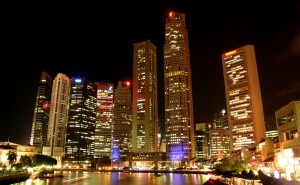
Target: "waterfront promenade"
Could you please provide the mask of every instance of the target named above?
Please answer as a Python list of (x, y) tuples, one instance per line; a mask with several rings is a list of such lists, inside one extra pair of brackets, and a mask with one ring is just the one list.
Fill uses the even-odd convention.
[[(103, 178), (99, 176), (105, 176), (106, 181), (115, 181), (127, 179), (125, 180), (133, 184), (135, 183), (131, 182), (138, 177), (143, 175), (143, 180), (149, 181), (148, 177), (153, 179), (150, 181), (159, 182), (176, 182), (175, 184), (181, 185), (183, 179), (185, 178), (189, 184), (194, 184), (194, 181), (204, 185), (227, 185), (252, 184), (253, 182), (257, 185), (270, 185), (268, 184), (277, 185), (300, 185), (300, 181), (295, 180), (289, 181), (282, 179), (277, 179), (266, 175), (255, 181), (247, 179), (243, 179), (238, 177), (225, 178), (218, 176), (211, 172), (206, 171), (190, 170), (177, 170), (169, 171), (165, 170), (155, 171), (137, 171), (109, 170), (91, 170), (69, 169), (60, 170), (54, 171), (59, 175), (53, 178), (48, 179), (55, 184), (59, 184), (58, 182), (65, 184), (70, 181), (75, 181), (79, 180), (82, 181), (84, 180), (88, 182), (93, 181), (100, 181), (95, 174), (98, 174), (99, 178)], [(41, 179), (38, 181), (43, 181), (48, 178), (38, 178), (38, 176), (34, 177), (27, 173), (22, 172), (14, 173), (10, 172), (10, 173), (3, 174), (0, 177), (0, 184), (12, 184), (16, 183), (20, 185), (26, 183), (26, 184), (35, 183), (37, 179)], [(180, 183), (171, 179), (175, 178), (175, 177), (182, 181)], [(157, 179), (158, 178), (165, 179), (164, 181)], [(78, 176), (78, 174), (82, 174), (82, 176)], [(73, 174), (72, 179), (70, 174)], [(132, 177), (128, 180), (127, 177)], [(195, 180), (188, 179), (190, 178)]]

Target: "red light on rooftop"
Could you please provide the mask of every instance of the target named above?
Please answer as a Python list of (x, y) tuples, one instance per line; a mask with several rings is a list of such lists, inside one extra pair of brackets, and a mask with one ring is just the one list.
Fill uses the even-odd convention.
[(128, 81), (126, 81), (126, 86), (130, 86), (130, 82)]
[(171, 17), (173, 13), (171, 11), (169, 14), (169, 17)]
[(237, 50), (235, 50), (225, 53), (225, 56), (228, 56), (233, 54), (237, 52)]

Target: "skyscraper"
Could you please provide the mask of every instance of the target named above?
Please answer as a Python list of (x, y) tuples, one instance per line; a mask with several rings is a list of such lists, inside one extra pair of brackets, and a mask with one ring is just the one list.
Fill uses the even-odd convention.
[(44, 71), (42, 71), (37, 93), (35, 106), (33, 120), (31, 133), (30, 144), (34, 146), (42, 147), (46, 145), (47, 137), (47, 133), (49, 117), (50, 107), (51, 98), (52, 84), (52, 79), (48, 73)]
[(95, 139), (95, 151), (94, 158), (96, 159), (106, 157), (111, 157), (112, 132), (113, 116), (113, 99), (114, 85), (111, 83), (96, 82), (97, 86), (97, 96), (96, 117)]
[(223, 73), (224, 77), (226, 98), (228, 114), (228, 124), (229, 124), (231, 151), (246, 148), (253, 147), (266, 137), (265, 125), (260, 88), (255, 53), (253, 45), (246, 45), (225, 53), (222, 56)]
[(158, 112), (157, 89), (157, 57), (156, 46), (153, 45), (150, 40), (138, 43), (134, 43), (133, 70), (133, 100), (132, 104), (133, 108), (132, 129), (133, 130), (132, 137), (132, 152), (155, 152), (159, 151), (158, 144)]
[(67, 125), (69, 106), (69, 99), (71, 82), (69, 77), (64, 74), (60, 73), (59, 72), (53, 81), (51, 100), (49, 120), (48, 128), (47, 141), (47, 146), (43, 148), (43, 154), (51, 156), (57, 159), (57, 164), (60, 166), (62, 163), (62, 158), (64, 155), (65, 144), (65, 140)]
[(67, 166), (85, 168), (91, 166), (91, 162), (94, 157), (94, 145), (96, 113), (96, 98), (97, 88), (96, 84), (84, 78), (72, 78), (71, 81), (70, 100), (66, 140), (65, 158), (63, 160), (64, 166), (69, 165)]
[(125, 158), (132, 148), (131, 144), (132, 132), (132, 104), (131, 97), (130, 82), (125, 82), (119, 81), (114, 93), (113, 125), (112, 140), (112, 164), (116, 166), (125, 161)]
[(165, 105), (165, 126), (167, 146), (167, 158), (171, 161), (173, 165), (183, 166), (187, 164), (188, 161), (195, 157), (194, 125), (192, 88), (190, 56), (188, 37), (188, 33), (186, 26), (185, 14), (176, 12), (170, 12), (166, 20), (165, 29), (164, 60), (164, 83)]

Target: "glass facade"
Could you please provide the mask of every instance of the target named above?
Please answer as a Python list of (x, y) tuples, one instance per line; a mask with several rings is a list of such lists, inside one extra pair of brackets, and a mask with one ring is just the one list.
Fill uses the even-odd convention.
[(96, 117), (95, 138), (95, 146), (94, 155), (95, 159), (104, 157), (105, 156), (111, 157), (112, 130), (113, 116), (113, 98), (114, 86), (112, 83), (108, 83), (98, 82), (100, 83), (96, 83), (98, 88), (97, 91), (97, 100)]
[(52, 79), (48, 73), (43, 71), (41, 75), (40, 81), (39, 83), (35, 106), (31, 133), (30, 143), (31, 145), (41, 147), (46, 146), (47, 140), (47, 134), (49, 117), (51, 100), (52, 86)]
[(74, 167), (85, 168), (89, 167), (94, 156), (95, 125), (96, 119), (96, 102), (97, 88), (95, 84), (90, 82), (84, 78), (72, 78), (71, 82), (70, 101), (68, 122), (66, 140), (66, 152), (64, 160), (64, 165)]

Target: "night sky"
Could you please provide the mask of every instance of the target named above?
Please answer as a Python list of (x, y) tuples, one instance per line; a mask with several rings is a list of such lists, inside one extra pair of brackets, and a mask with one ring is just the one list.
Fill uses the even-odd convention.
[(266, 122), (275, 123), (275, 111), (293, 100), (300, 99), (300, 1), (273, 2), (265, 5), (251, 1), (234, 3), (230, 0), (226, 3), (199, 1), (187, 2), (189, 1), (138, 1), (104, 2), (100, 1), (96, 4), (66, 4), (53, 5), (48, 4), (18, 5), (6, 8), (9, 13), (5, 15), (4, 20), (1, 24), (2, 37), (1, 41), (2, 45), (1, 90), (2, 106), (0, 120), (0, 141), (6, 141), (9, 137), (11, 142), (22, 144), (29, 144), (35, 101), (40, 77), (43, 70), (49, 73), (53, 78), (60, 72), (72, 77), (85, 77), (90, 80), (95, 81), (110, 82), (116, 85), (118, 81), (132, 80), (133, 56), (133, 43), (149, 40), (157, 46), (158, 62), (158, 80), (160, 123), (162, 127), (164, 122), (163, 107), (163, 52), (165, 20), (169, 11), (178, 11), (186, 14), (187, 27), (189, 35), (192, 75), (195, 123), (206, 122), (211, 122), (214, 114), (226, 107), (225, 100), (225, 91), (222, 67), (221, 54), (244, 45), (252, 44), (255, 48), (264, 112)]

